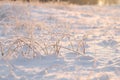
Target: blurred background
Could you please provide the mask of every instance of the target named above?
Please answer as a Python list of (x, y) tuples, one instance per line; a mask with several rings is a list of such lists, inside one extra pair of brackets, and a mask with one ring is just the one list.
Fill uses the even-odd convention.
[(67, 2), (75, 4), (86, 5), (119, 5), (120, 4), (120, 0), (0, 0), (1, 1), (19, 1), (32, 2), (51, 2), (49, 1), (56, 2)]

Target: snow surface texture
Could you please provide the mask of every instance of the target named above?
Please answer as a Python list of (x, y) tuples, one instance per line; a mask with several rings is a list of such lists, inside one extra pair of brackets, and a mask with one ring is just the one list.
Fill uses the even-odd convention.
[(6, 4), (0, 4), (0, 80), (119, 80), (120, 78), (120, 21), (120, 6), (106, 6), (102, 7), (98, 6), (82, 6), (63, 4), (41, 4), (38, 6), (31, 5), (29, 4), (25, 5), (15, 4)]

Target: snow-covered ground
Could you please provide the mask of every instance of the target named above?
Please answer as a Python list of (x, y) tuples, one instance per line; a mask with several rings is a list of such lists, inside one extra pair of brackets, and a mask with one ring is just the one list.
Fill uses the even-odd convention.
[(29, 4), (21, 4), (5, 3), (0, 5), (0, 80), (119, 80), (120, 78), (120, 21), (120, 6), (89, 6), (87, 5), (83, 6), (63, 4), (53, 3), (46, 3), (37, 5)]

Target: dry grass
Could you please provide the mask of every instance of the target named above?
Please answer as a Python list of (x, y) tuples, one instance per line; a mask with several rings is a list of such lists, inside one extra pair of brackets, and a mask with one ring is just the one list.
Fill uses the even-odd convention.
[[(32, 19), (31, 16), (31, 12), (29, 6), (30, 5), (25, 5), (21, 3), (18, 5), (15, 4), (19, 2), (14, 3), (13, 1), (13, 3), (9, 3), (9, 7), (8, 5), (7, 8), (3, 8), (6, 7), (5, 4), (1, 5), (0, 8), (1, 8), (0, 10), (4, 13), (0, 13), (1, 23), (3, 23), (2, 26), (5, 26), (4, 31), (4, 32), (6, 35), (10, 33), (14, 34), (9, 36), (11, 37), (10, 39), (6, 37), (5, 38), (1, 43), (0, 45), (1, 49), (1, 54), (4, 56), (8, 56), (8, 57), (12, 56), (17, 56), (20, 54), (27, 57), (28, 56), (35, 57), (37, 54), (42, 55), (56, 54), (58, 55), (62, 54), (60, 52), (64, 49), (66, 49), (71, 52), (72, 50), (72, 52), (81, 54), (81, 53), (85, 54), (85, 44), (84, 39), (76, 41), (70, 40), (76, 35), (68, 36), (72, 34), (70, 33), (69, 32), (68, 27), (63, 26), (59, 25), (53, 26), (49, 26), (42, 22), (37, 21)], [(68, 42), (70, 42), (68, 45), (72, 46), (69, 49), (66, 45), (62, 44), (63, 40), (63, 39), (67, 38)], [(6, 16), (3, 18), (2, 19), (2, 14)], [(38, 33), (39, 34), (34, 34), (36, 33), (36, 28)], [(54, 32), (54, 30), (58, 30), (58, 32)], [(8, 20), (6, 24), (6, 22), (5, 18)], [(79, 46), (74, 46), (74, 44), (76, 44)], [(82, 51), (78, 49), (82, 48)], [(12, 32), (8, 31), (11, 30), (12, 30)], [(68, 33), (65, 32), (68, 31)], [(10, 27), (11, 26), (13, 27)], [(6, 32), (7, 31), (9, 32)], [(52, 40), (53, 39), (55, 40)]]
[[(31, 18), (31, 10), (30, 5), (34, 5), (34, 3), (27, 4), (23, 4), (18, 2), (12, 2), (11, 4), (10, 2), (6, 9), (5, 6), (6, 8), (5, 4), (1, 4), (1, 9), (0, 9), (2, 13), (0, 13), (0, 25), (4, 26), (3, 32), (2, 32), (4, 35), (13, 34), (9, 36), (13, 39), (19, 37), (18, 39), (23, 40), (23, 39), (27, 39), (29, 40), (25, 40), (24, 43), (29, 43), (26, 41), (32, 42), (28, 45), (34, 45), (33, 41), (37, 43), (37, 45), (35, 45), (39, 54), (51, 54), (55, 53), (56, 54), (60, 54), (60, 52), (64, 49), (66, 49), (71, 52), (71, 51), (77, 53), (81, 55), (82, 54), (86, 54), (86, 44), (85, 38), (87, 38), (87, 35), (79, 36), (82, 38), (78, 38), (77, 39), (76, 34), (71, 34), (70, 28), (69, 26), (71, 25), (61, 25), (57, 24), (54, 26), (50, 26), (43, 22), (40, 22)], [(65, 5), (67, 6), (66, 4), (62, 4), (61, 2), (60, 6), (56, 3), (52, 6), (56, 6), (59, 7)], [(4, 41), (3, 39), (3, 42), (6, 42), (8, 38), (6, 36)], [(66, 46), (66, 44), (64, 44), (64, 39), (68, 40), (65, 42), (68, 42)], [(1, 18), (1, 17), (4, 13), (5, 17), (5, 18)], [(54, 20), (54, 16), (50, 15), (51, 18), (49, 19), (53, 18)], [(4, 45), (6, 45), (6, 43), (1, 43)], [(50, 3), (45, 3), (46, 5)], [(15, 41), (13, 40), (13, 42), (17, 42)], [(31, 49), (34, 49), (32, 48), (28, 47)], [(19, 5), (16, 4), (19, 3)], [(50, 6), (52, 4), (51, 2)], [(5, 19), (6, 17), (8, 19)], [(69, 5), (68, 7), (70, 7)], [(3, 20), (4, 19), (6, 20)], [(55, 40), (52, 40), (53, 39)]]
[[(5, 8), (3, 7), (6, 7), (5, 4), (0, 4), (0, 12), (3, 12), (1, 13), (0, 14), (0, 26), (4, 27), (3, 31), (1, 32), (5, 35), (4, 36), (0, 38), (0, 53), (4, 58), (9, 59), (18, 58), (20, 54), (23, 58), (32, 59), (38, 56), (43, 56), (55, 54), (53, 55), (60, 55), (64, 52), (65, 53), (72, 52), (79, 55), (86, 55), (87, 49), (86, 51), (86, 47), (87, 43), (86, 40), (88, 37), (88, 35), (84, 34), (81, 36), (76, 36), (76, 34), (72, 34), (72, 33), (69, 26), (71, 25), (63, 25), (57, 24), (54, 26), (48, 25), (44, 22), (41, 22), (37, 20), (32, 19), (31, 14), (31, 10), (30, 5), (34, 5), (38, 3), (23, 4), (16, 5), (16, 3), (10, 3), (10, 5)], [(78, 75), (75, 75), (74, 78), (76, 80), (83, 80), (83, 79), (87, 80), (91, 80), (96, 77), (96, 79), (98, 79), (103, 76), (107, 74), (108, 78), (112, 78), (110, 80), (118, 79), (113, 73), (109, 74), (110, 73), (100, 73), (98, 74), (93, 72), (92, 70), (86, 78), (85, 76), (85, 78)], [(95, 56), (93, 68), (96, 68), (97, 63), (96, 63), (98, 59), (96, 57), (96, 50), (95, 52)], [(100, 68), (104, 68), (106, 64), (103, 64), (103, 67), (98, 67), (98, 69)], [(68, 75), (69, 77), (73, 76), (73, 72), (71, 72), (70, 76)], [(54, 7), (59, 5), (56, 2), (55, 5), (52, 6)], [(113, 64), (111, 65), (107, 65), (109, 66), (107, 67), (112, 66), (117, 64)], [(2, 16), (4, 13), (5, 17), (3, 19)], [(65, 74), (62, 73), (61, 76), (63, 77)], [(53, 18), (55, 17), (51, 15), (50, 17)], [(60, 4), (62, 6), (66, 4)], [(106, 59), (107, 62), (107, 56), (105, 59)], [(50, 6), (52, 4), (51, 2)], [(36, 5), (38, 6), (40, 4)], [(104, 57), (103, 54), (102, 57)], [(94, 48), (95, 50), (95, 45)], [(103, 63), (105, 62), (100, 62)], [(70, 73), (65, 73), (68, 74)], [(113, 76), (115, 77), (110, 77)], [(48, 5), (47, 7), (49, 7)], [(58, 76), (60, 76), (59, 74)], [(47, 6), (47, 3), (46, 4)], [(79, 37), (81, 38), (78, 38)], [(11, 67), (11, 64), (10, 65)]]

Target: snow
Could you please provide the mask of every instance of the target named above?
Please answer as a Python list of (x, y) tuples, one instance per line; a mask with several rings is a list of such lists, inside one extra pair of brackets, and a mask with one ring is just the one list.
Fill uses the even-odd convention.
[(0, 62), (0, 80), (99, 80), (119, 80), (120, 66), (120, 10), (119, 12), (120, 6), (89, 6), (87, 5), (83, 6), (63, 4), (46, 3), (42, 4), (36, 6), (31, 4), (9, 4), (5, 3), (0, 5)]

